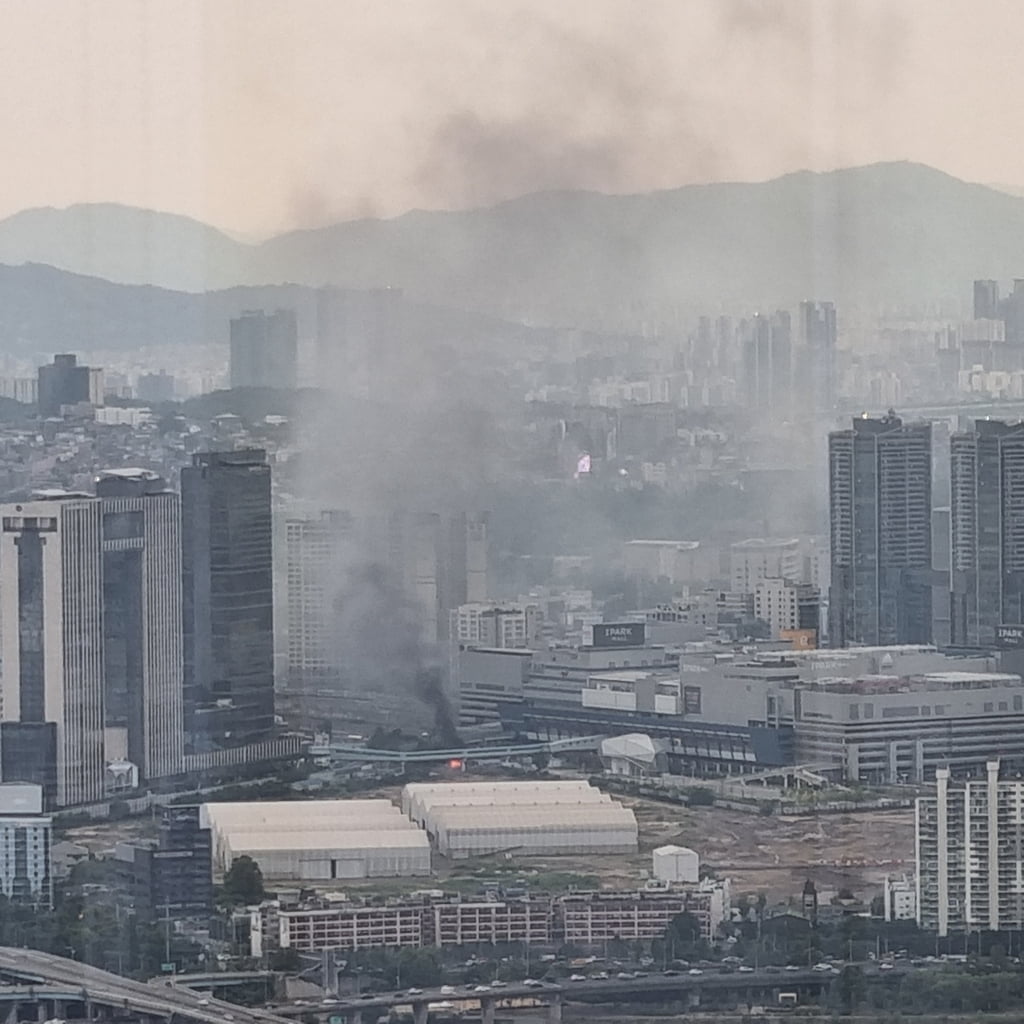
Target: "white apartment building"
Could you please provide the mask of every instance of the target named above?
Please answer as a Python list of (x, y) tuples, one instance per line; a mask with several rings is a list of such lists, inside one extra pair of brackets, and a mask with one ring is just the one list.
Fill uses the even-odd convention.
[(804, 578), (800, 540), (796, 538), (781, 539), (750, 538), (730, 545), (731, 571), (731, 589), (734, 593), (753, 594), (758, 581), (768, 578), (781, 578), (799, 582)]
[(515, 602), (501, 603), (471, 602), (454, 608), (450, 614), (450, 637), (453, 644), (494, 648), (531, 648), (538, 642), (540, 635), (540, 612), (537, 604)]
[[(783, 632), (800, 629), (806, 616), (801, 614), (808, 604), (817, 604), (817, 593), (808, 585), (783, 578), (771, 577), (758, 580), (753, 591), (754, 605), (754, 616), (769, 625), (772, 639), (779, 639)], [(807, 628), (817, 628), (815, 613), (815, 622)]]
[(917, 925), (946, 937), (950, 932), (1016, 930), (1024, 928), (1024, 780), (999, 780), (1000, 762), (994, 759), (987, 764), (984, 779), (951, 784), (948, 768), (936, 772), (936, 794), (916, 800), (915, 839), (917, 870)]
[(916, 920), (917, 914), (917, 890), (915, 878), (904, 876), (886, 876), (883, 888), (883, 897), (884, 919), (887, 921)]
[(287, 657), (289, 681), (296, 682), (328, 674), (338, 666), (332, 599), (337, 587), (336, 579), (340, 564), (340, 547), (350, 528), (349, 517), (337, 511), (324, 511), (319, 516), (289, 517), (285, 523)]
[(41, 786), (15, 782), (0, 784), (0, 894), (9, 899), (25, 900), (48, 907), (52, 904), (52, 872), (51, 857), (52, 819), (43, 813), (43, 792)]

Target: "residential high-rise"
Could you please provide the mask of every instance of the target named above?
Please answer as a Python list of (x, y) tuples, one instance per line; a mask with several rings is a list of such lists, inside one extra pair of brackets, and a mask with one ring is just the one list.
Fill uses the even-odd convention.
[(1000, 762), (988, 761), (985, 779), (951, 786), (948, 768), (936, 770), (936, 795), (916, 799), (915, 829), (917, 925), (936, 932), (941, 938), (953, 932), (1021, 930), (1024, 923), (1024, 781), (999, 779)]
[(62, 407), (84, 403), (101, 406), (104, 400), (103, 376), (102, 369), (79, 365), (75, 354), (57, 354), (52, 363), (38, 368), (38, 412), (42, 417), (60, 416)]
[(182, 636), (180, 499), (155, 472), (142, 469), (113, 469), (100, 474), (95, 487), (101, 502), (103, 558), (103, 614), (106, 725), (109, 739), (111, 730), (123, 730), (125, 758), (137, 767), (141, 779), (154, 779), (182, 772), (183, 740), (183, 669)]
[(271, 471), (263, 449), (197, 453), (181, 473), (186, 743), (195, 751), (234, 747), (269, 738), (274, 726), (274, 657)]
[(972, 430), (956, 434), (951, 439), (951, 535), (952, 539), (951, 578), (952, 642), (959, 645), (988, 646), (994, 644), (999, 623), (1024, 624), (1024, 423), (978, 420)]
[(281, 309), (271, 314), (260, 311), (247, 311), (230, 323), (230, 384), (232, 388), (295, 388), (297, 380), (297, 319), (294, 311)]
[(835, 307), (832, 302), (803, 301), (800, 305), (799, 337), (802, 348), (802, 358), (806, 365), (806, 373), (801, 372), (801, 379), (806, 380), (808, 388), (801, 391), (801, 400), (808, 400), (814, 413), (822, 416), (827, 415), (834, 409), (836, 397), (836, 364), (837, 328)]
[(43, 812), (43, 794), (41, 786), (16, 782), (0, 784), (0, 894), (8, 900), (32, 903), (45, 908), (52, 905), (52, 865), (51, 861), (52, 819)]
[(326, 510), (316, 517), (291, 516), (285, 522), (287, 644), (289, 686), (333, 677), (338, 673), (340, 652), (335, 627), (336, 617), (331, 599), (338, 591), (338, 575), (341, 570), (342, 548), (352, 529), (352, 517), (338, 510)]
[(891, 411), (883, 418), (854, 418), (852, 428), (829, 434), (831, 561), (829, 623), (829, 641), (832, 646), (928, 643), (931, 639), (932, 611), (931, 468), (931, 428), (929, 423), (906, 424)]
[(104, 796), (104, 702), (103, 553), (100, 501), (89, 495), (54, 491), (44, 499), (0, 506), (0, 685), (3, 741), (20, 751), (17, 761), (4, 757), (5, 781), (27, 781), (52, 786), (52, 798), (59, 807), (98, 801)]
[(788, 312), (778, 311), (769, 317), (757, 314), (745, 323), (743, 335), (743, 362), (747, 407), (756, 411), (770, 411), (778, 415), (789, 412), (792, 399), (792, 363), (791, 320)]

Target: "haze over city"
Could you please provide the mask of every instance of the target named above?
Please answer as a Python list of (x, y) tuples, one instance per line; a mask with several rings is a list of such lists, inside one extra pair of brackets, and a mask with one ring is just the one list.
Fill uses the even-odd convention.
[(576, 0), (555, 4), (516, 0), (497, 5), (481, 0), (376, 3), (312, 0), (285, 5), (259, 0), (156, 2), (45, 0), (5, 6), (0, 135), (5, 141), (5, 184), (0, 217), (30, 207), (108, 201), (180, 213), (249, 237), (365, 216), (391, 216), (413, 208), (466, 208), (552, 187), (632, 193), (702, 182), (763, 180), (800, 169), (823, 170), (890, 160), (920, 161), (970, 181), (1024, 186), (1024, 157), (1009, 127), (1021, 119), (1024, 73), (1016, 54), (1024, 13), (1013, 1), (755, 0), (655, 0), (640, 7), (617, 0)]
[(1018, 4), (863, 0), (388, 0), (0, 1), (0, 735), (0, 999), (8, 1024), (580, 1024), (699, 1019), (903, 1020), (964, 1024), (1024, 1010), (1024, 155), (1014, 130), (1024, 114), (1024, 10)]

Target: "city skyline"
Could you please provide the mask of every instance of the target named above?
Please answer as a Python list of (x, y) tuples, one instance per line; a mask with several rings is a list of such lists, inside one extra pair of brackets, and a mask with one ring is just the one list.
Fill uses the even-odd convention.
[[(305, 3), (302, 15), (265, 3), (106, 4), (53, 0), (7, 11), (5, 32), (11, 44), (0, 78), (9, 101), (0, 117), (0, 133), (12, 141), (2, 217), (27, 208), (106, 200), (180, 213), (250, 236), (365, 216), (390, 216), (414, 208), (466, 208), (545, 188), (587, 188), (611, 192), (640, 192), (701, 182), (767, 180), (798, 169), (825, 170), (889, 160), (921, 161), (969, 181), (1024, 187), (1024, 159), (1003, 127), (1024, 95), (1024, 73), (1014, 60), (1013, 41), (1024, 26), (1024, 13), (1008, 2), (931, 4), (913, 0), (901, 4), (731, 0), (645, 5), (643, 20), (619, 0), (545, 8), (532, 0), (518, 0), (498, 10), (467, 0), (392, 5), (380, 13), (363, 4)], [(957, 53), (955, 86), (937, 54)]]

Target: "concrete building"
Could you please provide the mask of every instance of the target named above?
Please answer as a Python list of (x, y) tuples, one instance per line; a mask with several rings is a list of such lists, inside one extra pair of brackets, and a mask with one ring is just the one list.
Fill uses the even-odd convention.
[(43, 792), (41, 786), (15, 782), (0, 783), (0, 894), (8, 900), (29, 902), (47, 908), (52, 905), (52, 866), (51, 861), (52, 819), (43, 812)]
[(892, 412), (881, 419), (855, 418), (851, 429), (829, 434), (829, 467), (831, 546), (829, 645), (928, 643), (932, 640), (931, 427), (928, 423), (906, 424)]
[(699, 880), (699, 855), (691, 849), (675, 845), (667, 845), (655, 849), (652, 854), (653, 870), (653, 877), (663, 882), (672, 884), (683, 883), (696, 884)]
[(468, 646), (491, 648), (532, 648), (540, 640), (540, 613), (538, 605), (514, 602), (494, 603), (464, 603), (450, 612), (450, 639), (452, 643)]
[(690, 913), (700, 922), (702, 939), (709, 942), (714, 940), (730, 906), (730, 882), (707, 879), (695, 886), (675, 889), (652, 889), (635, 892), (618, 892), (606, 891), (566, 894), (559, 899), (560, 934), (567, 944), (598, 945), (614, 939), (629, 941), (662, 938), (673, 919), (683, 913)]
[(79, 365), (75, 354), (59, 354), (54, 356), (53, 363), (38, 368), (38, 409), (41, 417), (59, 417), (65, 407), (87, 404), (101, 407), (104, 403), (103, 369)]
[(951, 640), (955, 645), (993, 647), (999, 624), (1024, 624), (1024, 424), (977, 420), (972, 430), (952, 435), (950, 443), (951, 470), (952, 604)]
[(799, 538), (778, 539), (750, 538), (730, 545), (731, 572), (730, 576), (732, 592), (740, 594), (753, 594), (759, 582), (766, 579), (784, 579), (799, 583), (803, 576), (801, 545)]
[(332, 600), (337, 591), (337, 575), (341, 570), (344, 544), (351, 539), (352, 521), (348, 514), (335, 510), (327, 510), (314, 517), (289, 517), (285, 524), (286, 571), (287, 665), (289, 686), (334, 678), (338, 671), (339, 654)]
[(230, 388), (295, 388), (297, 379), (297, 319), (294, 311), (281, 309), (269, 315), (263, 311), (248, 311), (230, 322)]
[(1018, 930), (1024, 927), (1024, 858), (1022, 847), (1024, 812), (1024, 781), (999, 779), (1000, 763), (994, 759), (987, 764), (983, 780), (952, 783), (947, 768), (936, 773), (936, 794), (916, 800), (915, 837), (917, 872), (917, 921), (919, 926), (945, 936), (952, 932)]
[(779, 639), (787, 632), (809, 630), (817, 636), (819, 630), (820, 596), (812, 585), (779, 578), (766, 578), (758, 581), (753, 592), (754, 604), (754, 617), (766, 623), (770, 627), (772, 639)]
[(33, 782), (42, 786), (48, 805), (65, 806), (99, 801), (104, 795), (104, 724), (103, 548), (101, 503), (90, 495), (52, 491), (44, 499), (0, 506), (0, 652), (3, 729), (3, 780)]
[(183, 767), (183, 680), (180, 499), (155, 472), (141, 469), (106, 470), (97, 478), (96, 489), (101, 504), (103, 559), (103, 629), (107, 760), (124, 759), (136, 766), (143, 781), (179, 774)]
[[(798, 336), (801, 347), (801, 403), (809, 399), (810, 411), (820, 419), (828, 416), (834, 408), (836, 397), (837, 329), (836, 312), (833, 302), (811, 301), (802, 301), (799, 308)], [(804, 381), (808, 387), (805, 392)]]
[(904, 876), (887, 876), (883, 884), (883, 913), (885, 921), (917, 920), (917, 890), (915, 878)]
[(745, 388), (746, 408), (760, 412), (769, 412), (781, 419), (789, 414), (793, 397), (792, 380), (792, 338), (790, 313), (778, 311), (770, 316), (756, 314), (744, 323), (741, 329), (742, 336), (743, 378)]
[(371, 904), (340, 898), (326, 898), (304, 904), (269, 901), (251, 911), (252, 952), (257, 957), (279, 948), (290, 948), (302, 952), (432, 946), (444, 948), (501, 944), (540, 946), (565, 943), (601, 950), (611, 940), (635, 941), (661, 938), (674, 917), (689, 911), (700, 923), (702, 938), (712, 942), (729, 909), (730, 882), (706, 879), (696, 884), (625, 891), (578, 892), (559, 895), (529, 894), (518, 896), (458, 896), (436, 890), (412, 895), (408, 898)]
[(271, 738), (274, 724), (274, 655), (271, 472), (264, 450), (250, 450), (197, 453), (181, 472), (185, 698), (186, 741), (189, 753), (243, 746)]
[(129, 893), (134, 911), (147, 921), (210, 916), (214, 907), (211, 834), (201, 821), (201, 808), (197, 805), (174, 805), (163, 808), (158, 839), (118, 843), (112, 853), (123, 891)]
[(503, 714), (508, 718), (507, 708), (521, 705), (533, 655), (532, 649), (484, 648), (460, 645), (454, 652), (452, 663), (452, 678), (457, 689), (459, 720), (461, 725), (470, 726), (501, 722)]

